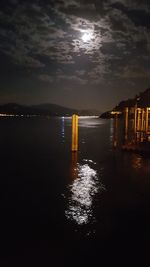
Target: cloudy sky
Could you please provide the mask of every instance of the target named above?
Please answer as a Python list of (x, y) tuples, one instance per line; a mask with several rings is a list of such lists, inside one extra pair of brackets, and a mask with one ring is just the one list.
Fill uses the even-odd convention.
[(75, 108), (95, 108), (101, 111), (109, 110), (120, 101), (131, 97), (150, 86), (150, 0), (42, 0), (0, 0), (0, 103), (15, 102), (24, 104), (53, 103)]

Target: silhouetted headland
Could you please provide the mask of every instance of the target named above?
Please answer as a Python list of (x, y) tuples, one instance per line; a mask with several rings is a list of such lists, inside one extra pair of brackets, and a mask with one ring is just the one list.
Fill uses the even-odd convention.
[(21, 115), (28, 115), (47, 116), (71, 116), (74, 114), (76, 114), (84, 116), (88, 116), (99, 115), (100, 113), (100, 111), (89, 109), (91, 110), (81, 110), (73, 109), (66, 107), (61, 106), (54, 104), (48, 104), (50, 103), (35, 105), (22, 105), (15, 103), (9, 103), (0, 106), (0, 114), (4, 114)]
[[(113, 118), (113, 114), (111, 114), (112, 111), (116, 111), (123, 112), (125, 108), (125, 107), (129, 107), (130, 108), (135, 106), (136, 105), (141, 108), (144, 107), (150, 107), (150, 87), (143, 92), (138, 95), (136, 95), (133, 99), (129, 99), (121, 101), (113, 110), (107, 111), (101, 114), (100, 117), (101, 118), (107, 119), (109, 118)], [(121, 114), (118, 116), (120, 117), (123, 115)]]

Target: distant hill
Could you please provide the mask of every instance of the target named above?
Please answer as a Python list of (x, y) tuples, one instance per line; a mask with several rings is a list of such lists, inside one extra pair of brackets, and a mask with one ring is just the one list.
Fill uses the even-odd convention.
[[(136, 103), (138, 107), (150, 107), (150, 88), (147, 89), (143, 92), (139, 93), (139, 95), (136, 95), (135, 98), (131, 99), (129, 99), (122, 101), (113, 109), (113, 111), (121, 111), (121, 112), (123, 111), (125, 107), (134, 107)], [(106, 111), (106, 112), (101, 114), (100, 118), (110, 118), (113, 116), (110, 113), (112, 110), (111, 111)]]
[(50, 103), (35, 105), (28, 106), (26, 105), (22, 105), (15, 103), (7, 103), (9, 104), (0, 105), (0, 113), (3, 114), (23, 115), (31, 115), (50, 116), (70, 116), (74, 114), (83, 115), (81, 116), (88, 115), (99, 115), (100, 113), (99, 111), (89, 110), (81, 110), (73, 109), (61, 106), (54, 104), (48, 104)]
[(66, 107), (62, 107), (58, 105), (52, 104), (48, 104), (34, 105), (30, 106), (22, 105), (14, 103), (7, 103), (9, 104), (1, 105), (0, 108), (0, 113), (10, 114), (19, 115), (40, 115), (60, 116), (68, 116), (72, 114), (77, 112), (76, 110), (67, 108)]

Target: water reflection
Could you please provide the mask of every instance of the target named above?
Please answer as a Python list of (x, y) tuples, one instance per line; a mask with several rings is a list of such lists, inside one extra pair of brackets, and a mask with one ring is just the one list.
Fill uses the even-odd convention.
[(98, 117), (92, 117), (94, 118), (88, 117), (89, 118), (85, 117), (81, 117), (80, 115), (79, 120), (79, 127), (94, 128), (98, 127), (103, 124), (104, 124), (104, 121), (98, 119)]
[(118, 118), (116, 117), (114, 121), (114, 136), (113, 143), (113, 147), (116, 148), (118, 144)]
[(114, 119), (111, 119), (110, 126), (110, 140), (112, 143), (113, 148), (117, 148), (118, 142), (118, 117), (116, 116), (115, 115)]
[(72, 165), (72, 177), (73, 181), (72, 183), (69, 187), (70, 195), (68, 199), (68, 207), (65, 213), (67, 218), (74, 221), (79, 225), (87, 224), (88, 223), (92, 220), (94, 219), (93, 212), (93, 203), (94, 197), (99, 191), (104, 189), (104, 186), (101, 185), (99, 181), (97, 171), (90, 166), (95, 164), (93, 161), (89, 160), (84, 160), (85, 164), (80, 164), (76, 162), (77, 158), (73, 155), (77, 153), (73, 153), (71, 167)]
[(112, 145), (113, 138), (114, 134), (113, 136), (114, 132), (114, 128), (113, 119), (110, 119), (110, 141)]
[(132, 162), (131, 160), (132, 166), (133, 168), (137, 170), (142, 168), (143, 166), (142, 157), (141, 156), (137, 154), (133, 154), (132, 157)]
[(72, 153), (71, 157), (72, 155), (71, 161), (71, 177), (73, 181), (77, 178), (78, 174), (77, 159), (78, 161), (78, 153), (76, 152), (72, 152)]
[(64, 117), (62, 117), (61, 120), (61, 132), (62, 142), (64, 142), (65, 136), (65, 128)]

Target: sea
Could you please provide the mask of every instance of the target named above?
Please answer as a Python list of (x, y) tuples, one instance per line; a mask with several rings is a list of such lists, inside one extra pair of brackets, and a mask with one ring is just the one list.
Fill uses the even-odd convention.
[(71, 118), (67, 117), (1, 117), (0, 122), (0, 224), (0, 266), (50, 266), (54, 267), (81, 266), (138, 266), (150, 266), (150, 158), (139, 154), (127, 152), (121, 149), (122, 135), (122, 123), (120, 123), (120, 130), (117, 138), (118, 146), (114, 146), (113, 125), (113, 119), (107, 120), (94, 117), (79, 117), (79, 143), (77, 152), (71, 152)]

